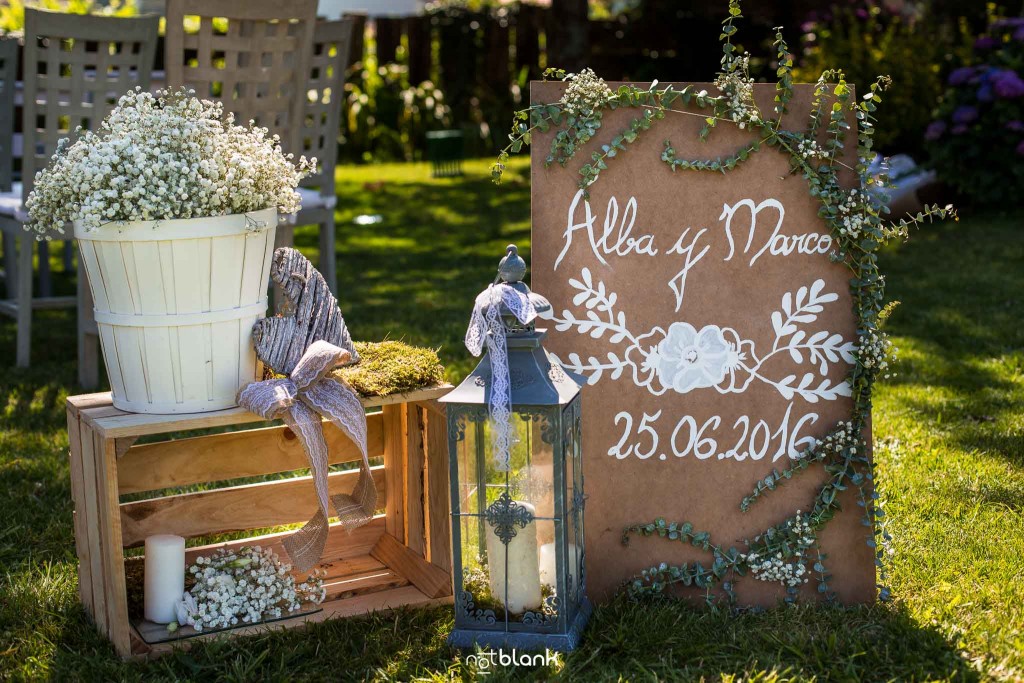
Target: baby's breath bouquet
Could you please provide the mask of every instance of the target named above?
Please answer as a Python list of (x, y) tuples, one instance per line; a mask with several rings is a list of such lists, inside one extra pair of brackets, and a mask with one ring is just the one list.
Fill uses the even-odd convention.
[(36, 174), (34, 188), (26, 203), (30, 219), (29, 228), (44, 236), (64, 232), (65, 222), (77, 221), (88, 232), (108, 223), (126, 221), (153, 221), (238, 214), (276, 207), (283, 213), (294, 213), (301, 207), (296, 188), (300, 180), (315, 169), (316, 159), (301, 158), (293, 164), (293, 154), (283, 154), (278, 136), (270, 136), (264, 127), (235, 125), (232, 114), (225, 115), (221, 103), (197, 99), (191, 90), (163, 90), (153, 94), (137, 89), (121, 97), (117, 106), (94, 132), (85, 132), (72, 145), (68, 139), (62, 140), (48, 167)]
[(303, 602), (320, 604), (326, 596), (322, 572), (314, 572), (303, 582), (298, 584), (290, 573), (291, 565), (283, 564), (272, 550), (254, 546), (245, 546), (237, 550), (221, 549), (207, 557), (200, 556), (188, 571), (193, 584), (176, 606), (178, 621), (173, 627), (190, 625), (197, 631), (230, 627), (240, 624), (253, 624), (271, 618), (280, 618), (286, 612), (298, 610)]

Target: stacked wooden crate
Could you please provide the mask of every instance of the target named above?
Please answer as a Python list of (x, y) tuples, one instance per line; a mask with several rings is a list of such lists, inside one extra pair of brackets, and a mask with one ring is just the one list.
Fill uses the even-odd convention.
[[(158, 654), (192, 639), (168, 642), (166, 629), (129, 614), (125, 572), (125, 549), (142, 546), (148, 535), (170, 533), (193, 539), (305, 522), (317, 508), (311, 478), (299, 475), (243, 485), (231, 481), (305, 469), (307, 459), (295, 435), (285, 426), (267, 426), (136, 444), (139, 437), (251, 425), (261, 418), (239, 408), (200, 414), (150, 415), (126, 413), (113, 407), (108, 393), (69, 397), (67, 408), (81, 601), (101, 631), (108, 636), (121, 656)], [(287, 628), (315, 621), (416, 604), (428, 604), (451, 599), (451, 561), (446, 424), (443, 407), (435, 401), (450, 389), (442, 386), (403, 395), (363, 400), (367, 409), (381, 409), (367, 415), (369, 456), (382, 456), (383, 464), (373, 467), (379, 506), (386, 511), (353, 532), (332, 525), (323, 560), (327, 598), (318, 611), (279, 621), (230, 630), (230, 634), (243, 634), (267, 627)], [(279, 544), (289, 531), (188, 548), (188, 562), (221, 546), (269, 545), (287, 560)], [(327, 422), (324, 427), (332, 465), (358, 460), (358, 448)], [(331, 493), (348, 492), (355, 485), (358, 469), (331, 472), (329, 479)], [(216, 487), (164, 496), (162, 490), (201, 484)]]

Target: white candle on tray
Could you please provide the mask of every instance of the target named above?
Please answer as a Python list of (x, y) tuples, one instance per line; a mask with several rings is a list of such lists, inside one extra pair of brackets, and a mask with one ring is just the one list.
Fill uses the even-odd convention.
[[(542, 603), (537, 537), (537, 524), (531, 520), (525, 527), (515, 527), (516, 533), (506, 547), (499, 538), (493, 526), (485, 522), (487, 533), (486, 538), (491, 592), (495, 598), (502, 602), (510, 613), (517, 614), (540, 608)], [(531, 516), (535, 515), (534, 505), (520, 501), (514, 501), (514, 504), (527, 510)], [(506, 591), (506, 548), (507, 550), (507, 596)]]
[[(540, 579), (542, 584), (557, 588), (556, 553), (554, 543), (547, 543), (540, 547), (539, 555)], [(575, 574), (575, 569), (577, 562), (577, 546), (574, 544), (568, 544), (567, 551), (569, 570), (569, 574)]]
[(147, 620), (159, 624), (166, 624), (176, 620), (175, 603), (181, 599), (184, 592), (185, 570), (185, 539), (179, 536), (167, 534), (148, 536), (145, 541), (145, 562), (144, 615)]

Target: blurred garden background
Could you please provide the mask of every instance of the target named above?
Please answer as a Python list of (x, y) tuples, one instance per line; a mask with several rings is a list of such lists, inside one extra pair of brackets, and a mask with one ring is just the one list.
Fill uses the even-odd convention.
[[(581, 680), (1024, 680), (1024, 276), (1024, 20), (1021, 3), (965, 2), (961, 0), (869, 1), (760, 0), (744, 7), (743, 47), (755, 55), (772, 54), (773, 27), (783, 25), (795, 58), (798, 81), (814, 81), (824, 68), (842, 67), (852, 83), (869, 83), (878, 73), (891, 75), (894, 84), (879, 114), (878, 146), (885, 155), (907, 155), (927, 178), (909, 201), (956, 203), (962, 220), (927, 227), (882, 254), (890, 299), (902, 301), (887, 328), (902, 353), (898, 376), (878, 386), (874, 409), (876, 455), (894, 539), (888, 570), (895, 600), (866, 608), (796, 608), (735, 616), (668, 603), (618, 603), (599, 609), (580, 650), (553, 667), (498, 671), (483, 680), (562, 678)], [(356, 340), (398, 339), (437, 349), (454, 382), (474, 365), (461, 343), (473, 298), (490, 279), (505, 244), (516, 242), (529, 259), (529, 159), (514, 159), (501, 186), (490, 183), (490, 159), (505, 142), (508, 122), (546, 66), (592, 67), (606, 80), (710, 81), (719, 65), (716, 38), (724, 3), (659, 0), (392, 2), (322, 3), (331, 12), (363, 10), (346, 80), (338, 143), (336, 256), (341, 308)], [(151, 663), (122, 663), (90, 624), (78, 602), (63, 400), (77, 392), (75, 311), (49, 310), (36, 313), (32, 368), (3, 363), (0, 392), (0, 679), (112, 680), (469, 679), (482, 677), (444, 645), (452, 616), (447, 608), (334, 622), (234, 643), (213, 641)], [(461, 132), (462, 175), (432, 178), (426, 133), (444, 130)], [(85, 0), (44, 0), (36, 5), (70, 11), (128, 14), (160, 10), (160, 1), (102, 3)], [(22, 0), (0, 0), (0, 32), (17, 32), (21, 28)], [(64, 270), (53, 252), (53, 293), (75, 294), (75, 272)], [(14, 358), (15, 321), (0, 317), (0, 358)], [(320, 257), (316, 229), (299, 226), (295, 245), (312, 257)], [(756, 77), (774, 80), (776, 64), (752, 61)]]
[[(487, 157), (505, 145), (509, 115), (528, 99), (529, 81), (539, 79), (547, 66), (574, 71), (588, 65), (606, 80), (707, 82), (718, 68), (717, 29), (722, 14), (719, 1), (679, 2), (672, 0), (546, 0), (537, 3), (501, 0), (385, 0), (321, 0), (322, 15), (354, 14), (357, 21), (346, 77), (338, 141), (340, 162), (352, 164), (425, 160), (428, 131), (457, 130), (463, 134), (462, 152), (468, 157)], [(1024, 25), (1020, 4), (944, 0), (764, 0), (745, 9), (742, 49), (751, 52), (751, 73), (760, 80), (774, 80), (774, 27), (783, 26), (795, 58), (795, 81), (813, 83), (824, 69), (841, 68), (851, 84), (870, 84), (880, 73), (892, 77), (892, 88), (879, 116), (876, 149), (886, 156), (908, 154), (916, 163), (935, 169), (946, 188), (940, 194), (963, 205), (969, 201), (1023, 203), (1024, 115), (1021, 111), (1024, 88)], [(93, 12), (122, 16), (161, 11), (162, 0), (40, 0), (29, 5), (81, 13)], [(17, 32), (23, 23), (24, 0), (4, 0), (0, 5), (0, 33)], [(163, 45), (158, 43), (155, 70), (163, 69)]]

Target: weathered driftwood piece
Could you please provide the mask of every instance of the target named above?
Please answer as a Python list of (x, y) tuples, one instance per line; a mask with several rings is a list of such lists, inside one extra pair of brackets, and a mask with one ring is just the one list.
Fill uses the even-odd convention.
[(256, 355), (265, 365), (278, 374), (290, 374), (308, 347), (315, 341), (324, 340), (350, 352), (353, 364), (359, 358), (337, 302), (323, 277), (303, 255), (293, 248), (283, 247), (275, 251), (271, 268), (271, 280), (282, 289), (284, 299), (277, 316), (257, 321), (253, 327), (252, 334)]

